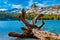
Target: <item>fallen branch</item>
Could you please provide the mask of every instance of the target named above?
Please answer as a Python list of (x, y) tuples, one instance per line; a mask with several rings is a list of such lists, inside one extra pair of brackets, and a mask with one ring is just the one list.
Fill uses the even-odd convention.
[(55, 35), (57, 34), (47, 32), (45, 31), (41, 31), (41, 29), (45, 23), (44, 23), (43, 19), (42, 21), (40, 25), (40, 26), (35, 25), (38, 18), (43, 16), (43, 14), (39, 14), (33, 19), (31, 23), (28, 23), (25, 18), (25, 15), (26, 13), (23, 8), (22, 13), (21, 15), (20, 13), (19, 19), (24, 23), (27, 28), (22, 27), (21, 29), (24, 31), (22, 34), (19, 34), (14, 32), (10, 32), (8, 35), (13, 37), (26, 38), (37, 38), (41, 40), (60, 40), (60, 35)]

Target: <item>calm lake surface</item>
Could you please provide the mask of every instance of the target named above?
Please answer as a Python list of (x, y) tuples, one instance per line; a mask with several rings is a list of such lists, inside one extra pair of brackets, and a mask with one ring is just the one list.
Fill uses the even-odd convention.
[[(8, 36), (9, 31), (10, 32), (13, 32), (22, 33), (22, 31), (23, 30), (19, 29), (25, 25), (20, 21), (20, 22), (16, 20), (17, 21), (0, 21), (0, 40), (9, 40), (13, 40), (14, 38)], [(45, 21), (45, 25), (43, 26), (41, 30), (45, 30), (49, 32), (54, 32), (52, 33), (60, 34), (60, 20), (43, 20)], [(38, 20), (36, 25), (38, 25), (39, 26), (41, 22), (41, 20)], [(31, 20), (28, 20), (29, 23)], [(13, 39), (11, 39), (11, 38), (12, 38)]]

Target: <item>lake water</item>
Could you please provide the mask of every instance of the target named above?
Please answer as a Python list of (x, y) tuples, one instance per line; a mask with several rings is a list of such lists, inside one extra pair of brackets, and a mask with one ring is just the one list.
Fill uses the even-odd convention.
[[(0, 40), (9, 40), (13, 40), (14, 38), (8, 36), (9, 31), (10, 32), (13, 32), (22, 33), (22, 31), (23, 30), (19, 29), (25, 25), (20, 21), (20, 22), (16, 20), (17, 21), (0, 21)], [(41, 30), (45, 30), (49, 32), (54, 32), (52, 33), (60, 34), (60, 20), (43, 20), (45, 21), (45, 25), (43, 26)], [(36, 25), (38, 25), (39, 26), (41, 22), (42, 21), (38, 20)], [(31, 20), (28, 20), (29, 23)], [(12, 38), (13, 39), (11, 39), (11, 38)]]

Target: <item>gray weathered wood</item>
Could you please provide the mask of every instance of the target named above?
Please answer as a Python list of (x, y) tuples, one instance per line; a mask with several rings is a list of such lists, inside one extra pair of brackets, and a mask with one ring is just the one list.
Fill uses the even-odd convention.
[(35, 34), (33, 35), (42, 40), (60, 40), (60, 34), (51, 33), (49, 32), (36, 29), (32, 29), (32, 33)]

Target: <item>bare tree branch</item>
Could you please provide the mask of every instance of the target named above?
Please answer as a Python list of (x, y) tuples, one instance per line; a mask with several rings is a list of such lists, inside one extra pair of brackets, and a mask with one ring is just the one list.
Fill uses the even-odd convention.
[(23, 8), (22, 10), (22, 14), (20, 15), (24, 18), (22, 19), (25, 19), (25, 16), (26, 12)]
[(28, 27), (33, 28), (39, 28), (43, 26), (43, 20), (40, 26), (38, 27), (35, 25), (36, 22), (38, 18), (43, 16), (43, 14), (38, 14), (32, 21), (30, 25), (25, 19), (25, 14), (27, 13), (23, 10), (25, 9), (22, 9), (22, 15), (21, 13), (19, 17), (22, 22)]
[(43, 14), (37, 14), (37, 16), (32, 20), (31, 24), (35, 25), (36, 22), (38, 18), (43, 16)]
[(28, 29), (24, 27), (23, 27), (20, 28), (24, 31)]
[(25, 15), (26, 13), (23, 8), (22, 13), (21, 15), (20, 13), (19, 19), (28, 27), (30, 27), (33, 28), (38, 26), (30, 24), (25, 20)]
[(42, 19), (41, 25), (40, 23), (39, 29), (41, 29), (44, 24), (45, 24), (43, 20)]

